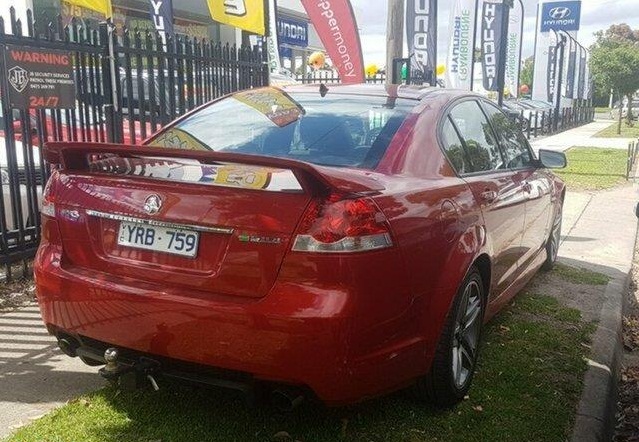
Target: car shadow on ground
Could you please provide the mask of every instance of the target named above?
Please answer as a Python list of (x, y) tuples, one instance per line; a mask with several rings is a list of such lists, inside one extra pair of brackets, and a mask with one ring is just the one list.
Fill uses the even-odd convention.
[(71, 360), (58, 349), (55, 339), (49, 335), (42, 322), (39, 311), (36, 306), (29, 306), (17, 312), (0, 315), (0, 403), (20, 403), (37, 404), (47, 402), (64, 402), (75, 396), (97, 388), (102, 384), (101, 380), (78, 360)]

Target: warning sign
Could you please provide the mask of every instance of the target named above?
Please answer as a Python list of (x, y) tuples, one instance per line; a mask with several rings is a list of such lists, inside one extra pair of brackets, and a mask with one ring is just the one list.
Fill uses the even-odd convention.
[(75, 108), (75, 89), (72, 60), (69, 52), (54, 50), (30, 49), (22, 47), (7, 45), (4, 52), (8, 90), (8, 96), (11, 107), (24, 109), (29, 108)]

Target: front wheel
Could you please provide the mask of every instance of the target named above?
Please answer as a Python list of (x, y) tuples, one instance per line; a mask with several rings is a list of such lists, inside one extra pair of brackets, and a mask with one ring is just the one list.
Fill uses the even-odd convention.
[(559, 207), (557, 213), (553, 222), (553, 226), (549, 237), (546, 244), (546, 251), (547, 255), (542, 267), (542, 269), (547, 271), (552, 270), (557, 260), (559, 247), (561, 240), (562, 217), (563, 207), (563, 202)]
[(416, 391), (418, 398), (427, 400), (440, 407), (449, 407), (455, 405), (463, 399), (469, 390), (476, 366), (478, 354), (478, 348), (483, 322), (486, 298), (482, 278), (477, 268), (473, 267), (462, 284), (447, 318), (429, 373), (418, 381), (416, 385)]

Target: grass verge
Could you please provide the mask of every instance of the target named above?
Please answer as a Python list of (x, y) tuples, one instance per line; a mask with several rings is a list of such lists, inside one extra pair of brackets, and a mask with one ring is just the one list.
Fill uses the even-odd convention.
[(636, 122), (634, 126), (632, 127), (627, 126), (626, 121), (622, 122), (622, 127), (621, 134), (617, 134), (618, 122), (612, 124), (607, 128), (596, 134), (595, 137), (600, 138), (639, 138), (639, 123)]
[(566, 152), (568, 163), (568, 168), (556, 172), (566, 183), (569, 189), (574, 190), (601, 190), (611, 188), (623, 183), (626, 181), (627, 154), (626, 150), (616, 149), (610, 149), (591, 147), (574, 147)]
[(591, 285), (598, 286), (607, 285), (610, 280), (608, 276), (599, 273), (593, 272), (583, 268), (579, 268), (556, 263), (554, 273), (560, 278), (573, 283), (583, 285)]
[(265, 408), (253, 409), (246, 407), (240, 398), (228, 392), (200, 390), (175, 386), (163, 387), (160, 392), (140, 391), (133, 393), (123, 393), (107, 388), (75, 400), (17, 432), (8, 442), (99, 442), (282, 441), (453, 441), (563, 441), (569, 437), (586, 367), (587, 344), (594, 329), (594, 325), (583, 322), (578, 311), (562, 307), (555, 298), (524, 293), (488, 325), (484, 335), (478, 372), (469, 398), (453, 410), (440, 411), (414, 401), (403, 392), (348, 408), (330, 409), (308, 402), (291, 415), (282, 415)]

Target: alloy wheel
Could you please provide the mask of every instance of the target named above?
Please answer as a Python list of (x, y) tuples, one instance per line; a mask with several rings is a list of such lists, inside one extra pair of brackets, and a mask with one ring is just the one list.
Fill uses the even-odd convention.
[(562, 213), (560, 208), (556, 216), (551, 235), (550, 240), (550, 253), (552, 262), (556, 261), (561, 240)]
[(482, 316), (482, 300), (481, 289), (476, 281), (471, 280), (465, 288), (455, 323), (452, 351), (452, 372), (455, 385), (457, 389), (463, 389), (473, 372), (475, 364), (480, 332)]

